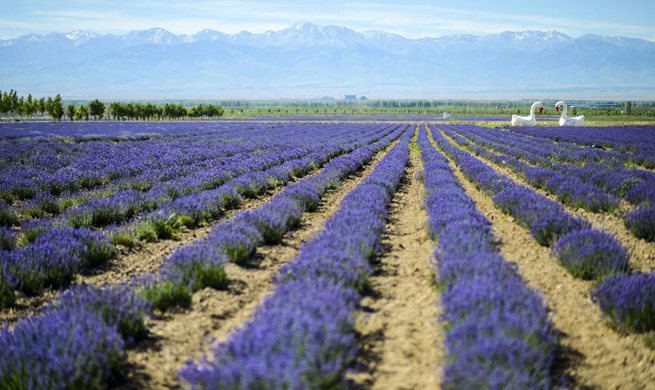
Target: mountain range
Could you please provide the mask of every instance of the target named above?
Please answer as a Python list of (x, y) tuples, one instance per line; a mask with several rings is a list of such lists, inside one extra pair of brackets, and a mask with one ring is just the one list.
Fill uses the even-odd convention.
[(205, 29), (193, 35), (176, 35), (162, 28), (132, 31), (124, 35), (102, 35), (87, 31), (24, 36), (0, 41), (0, 89), (15, 88), (20, 93), (42, 95), (61, 93), (65, 98), (144, 99), (208, 98), (213, 99), (251, 98), (313, 98), (323, 96), (342, 98), (346, 94), (366, 95), (370, 98), (527, 98), (534, 97), (655, 99), (655, 42), (640, 39), (587, 35), (575, 38), (556, 31), (510, 31), (483, 36), (461, 34), (432, 38), (411, 39), (381, 31), (357, 32), (345, 27), (297, 23), (285, 29), (257, 34), (246, 32), (230, 34)]

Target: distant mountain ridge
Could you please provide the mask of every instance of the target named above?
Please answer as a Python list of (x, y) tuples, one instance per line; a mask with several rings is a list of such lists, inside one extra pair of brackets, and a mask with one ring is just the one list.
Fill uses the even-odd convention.
[(121, 35), (102, 35), (87, 31), (25, 35), (0, 42), (0, 87), (35, 93), (61, 93), (67, 97), (136, 98), (308, 98), (326, 95), (363, 94), (373, 98), (417, 98), (470, 97), (491, 98), (502, 95), (543, 94), (562, 92), (615, 97), (622, 94), (644, 98), (655, 97), (655, 43), (641, 39), (587, 35), (575, 38), (556, 31), (534, 31), (506, 32), (482, 36), (461, 34), (432, 38), (411, 39), (382, 31), (357, 32), (341, 26), (323, 26), (305, 22), (295, 24), (285, 29), (257, 34), (246, 32), (232, 34), (206, 29), (192, 35), (176, 35), (162, 28), (134, 31)]

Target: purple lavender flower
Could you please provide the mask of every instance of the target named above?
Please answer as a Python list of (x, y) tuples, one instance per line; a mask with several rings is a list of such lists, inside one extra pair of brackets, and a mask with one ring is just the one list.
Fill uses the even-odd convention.
[(54, 315), (63, 311), (96, 313), (102, 316), (103, 320), (109, 325), (116, 328), (122, 337), (129, 343), (139, 341), (147, 335), (147, 331), (144, 319), (151, 314), (151, 305), (140, 297), (130, 285), (120, 285), (109, 287), (99, 288), (87, 285), (78, 285), (66, 291), (44, 311), (44, 315)]
[(635, 237), (643, 239), (649, 242), (655, 242), (655, 206), (648, 207), (640, 207), (624, 216), (624, 222), (626, 227)]
[(0, 226), (0, 250), (11, 250), (15, 248), (17, 240), (18, 235), (16, 231), (15, 231), (10, 228), (4, 226)]
[(91, 311), (64, 310), (44, 315), (30, 317), (19, 322), (10, 330), (8, 326), (3, 327), (0, 333), (0, 388), (13, 389), (61, 389), (82, 388), (94, 390), (106, 389), (109, 382), (117, 379), (121, 376), (126, 358), (123, 351), (124, 343), (114, 326), (108, 324), (97, 312)]
[(630, 203), (636, 205), (655, 206), (655, 183), (651, 177), (651, 180), (645, 181), (635, 185), (626, 193), (625, 199)]
[[(14, 292), (14, 287), (16, 284), (12, 274), (8, 271), (8, 265), (4, 261), (0, 263), (0, 310), (12, 306), (15, 302), (16, 298)], [(4, 257), (1, 253), (4, 251), (0, 250), (0, 261)]]
[(176, 283), (188, 286), (192, 291), (196, 291), (206, 287), (218, 289), (225, 288), (229, 282), (228, 277), (224, 269), (225, 265), (229, 262), (227, 255), (214, 245), (205, 240), (200, 242), (177, 249), (171, 256), (165, 259), (161, 273), (164, 278)]
[(256, 253), (256, 249), (263, 241), (263, 237), (256, 227), (246, 221), (245, 216), (236, 215), (234, 219), (218, 225), (212, 231), (208, 238), (217, 245), (228, 257), (233, 262), (240, 264), (244, 263)]
[(114, 250), (110, 243), (109, 237), (100, 232), (84, 228), (75, 229), (71, 228), (65, 228), (61, 229), (54, 229), (43, 233), (36, 238), (32, 245), (39, 245), (51, 243), (57, 245), (60, 252), (73, 257), (77, 257), (81, 260), (83, 268), (87, 269), (95, 267), (109, 260), (114, 254)]
[(572, 232), (562, 237), (554, 247), (553, 251), (558, 260), (573, 276), (585, 279), (597, 279), (617, 273), (625, 273), (629, 271), (629, 257), (625, 248), (610, 234), (592, 229), (586, 229)]
[(636, 332), (646, 332), (655, 330), (655, 275), (650, 272), (645, 274), (621, 275), (614, 275), (602, 281), (593, 291), (592, 300), (598, 304), (603, 312), (611, 319), (620, 325)]
[[(448, 363), (445, 368), (442, 386), (448, 389), (476, 388), (538, 389), (550, 388), (554, 353), (556, 341), (547, 313), (547, 309), (538, 293), (528, 288), (516, 271), (516, 267), (498, 256), (497, 242), (491, 231), (489, 222), (475, 208), (474, 204), (458, 184), (447, 165), (431, 163), (439, 160), (426, 135), (421, 131), (418, 140), (425, 165), (425, 182), (428, 195), (425, 203), (428, 213), (430, 229), (438, 246), (435, 255), (437, 259), (437, 284), (441, 291), (444, 310), (442, 317), (447, 329), (445, 344), (448, 350)], [(463, 171), (484, 189), (494, 195), (507, 211), (520, 216), (524, 225), (533, 224), (553, 210), (559, 211), (551, 205), (530, 205), (541, 198), (532, 198), (529, 192), (497, 174), (464, 152), (451, 146), (438, 132), (433, 130), (434, 138), (459, 164)], [(445, 177), (453, 177), (450, 185)], [(430, 187), (427, 183), (440, 183)]]
[(82, 267), (82, 262), (77, 255), (68, 253), (62, 250), (58, 243), (47, 242), (30, 246), (9, 252), (0, 251), (1, 261), (6, 263), (6, 270), (14, 279), (16, 289), (28, 295), (38, 294), (48, 288), (58, 288), (68, 286)]
[(4, 200), (0, 199), (0, 226), (10, 226), (18, 224), (18, 218), (15, 213), (11, 208), (9, 204), (7, 204)]
[(559, 238), (573, 231), (591, 228), (591, 224), (587, 221), (578, 217), (574, 217), (567, 213), (563, 212), (552, 213), (540, 217), (534, 222), (530, 228), (530, 233), (541, 246), (550, 246), (557, 242)]

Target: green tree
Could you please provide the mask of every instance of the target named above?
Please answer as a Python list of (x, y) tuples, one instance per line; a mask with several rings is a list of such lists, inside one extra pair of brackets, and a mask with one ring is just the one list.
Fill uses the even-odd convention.
[(51, 118), (54, 118), (53, 107), (53, 101), (51, 97), (48, 97), (46, 101), (45, 106), (46, 110)]
[(109, 106), (109, 113), (113, 118), (114, 120), (118, 120), (122, 119), (123, 115), (123, 108), (120, 102), (111, 102)]
[(44, 97), (43, 97), (38, 100), (38, 111), (40, 112), (41, 116), (42, 117), (43, 117), (46, 110), (46, 102)]
[(90, 110), (88, 106), (82, 105), (76, 109), (74, 113), (75, 117), (75, 120), (80, 121), (83, 117), (85, 121), (89, 121), (90, 111)]
[(10, 110), (13, 114), (14, 113), (18, 105), (19, 99), (17, 93), (17, 91), (12, 89), (10, 92), (11, 93), (10, 98), (11, 105), (10, 106)]
[(74, 120), (74, 116), (76, 112), (75, 106), (72, 104), (67, 105), (66, 114), (67, 115), (70, 121), (72, 121)]
[(64, 113), (64, 109), (62, 103), (62, 99), (60, 95), (61, 94), (57, 94), (54, 99), (52, 103), (53, 120), (54, 118), (55, 120), (60, 121)]
[(24, 108), (25, 113), (29, 116), (34, 116), (32, 115), (36, 112), (35, 105), (36, 101), (34, 101), (31, 94), (32, 93), (28, 94), (28, 97), (25, 102), (25, 110)]
[(22, 95), (15, 105), (14, 110), (19, 116), (22, 120), (23, 115), (25, 114), (26, 106), (24, 98)]
[(105, 107), (104, 103), (100, 102), (98, 99), (96, 99), (90, 102), (88, 107), (90, 112), (90, 115), (94, 117), (95, 120), (100, 119), (104, 116)]

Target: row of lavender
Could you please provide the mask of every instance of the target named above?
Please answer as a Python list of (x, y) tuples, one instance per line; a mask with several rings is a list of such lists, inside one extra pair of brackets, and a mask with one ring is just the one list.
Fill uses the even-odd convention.
[[(13, 251), (0, 251), (0, 307), (10, 306), (14, 300), (13, 289), (28, 294), (37, 294), (47, 288), (58, 288), (68, 285), (77, 273), (98, 265), (107, 260), (114, 251), (107, 235), (84, 228), (74, 229), (52, 224), (49, 229), (42, 233), (29, 245)], [(201, 222), (218, 218), (225, 209), (236, 206), (240, 200), (240, 196), (253, 186), (257, 186), (261, 192), (275, 185), (287, 183), (293, 178), (288, 167), (293, 166), (295, 171), (306, 172), (325, 163), (330, 156), (349, 150), (354, 147), (373, 142), (392, 130), (383, 128), (371, 131), (372, 135), (362, 134), (363, 138), (352, 142), (348, 145), (325, 145), (322, 151), (313, 154), (299, 161), (292, 160), (267, 170), (235, 178), (216, 189), (188, 195), (171, 202), (156, 213), (152, 213), (145, 218), (145, 224), (156, 238), (171, 238), (174, 232), (172, 230), (180, 220), (188, 221), (187, 225), (196, 225)]]
[(441, 319), (446, 329), (447, 364), (444, 371), (443, 388), (448, 389), (489, 388), (518, 389), (545, 389), (553, 387), (552, 372), (556, 338), (548, 318), (548, 311), (539, 294), (529, 288), (517, 273), (515, 267), (500, 256), (489, 222), (476, 208), (475, 204), (455, 178), (446, 159), (434, 149), (425, 130), (421, 130), (418, 141), (424, 163), (424, 183), (426, 190), (424, 205), (428, 213), (430, 234), (438, 245), (435, 255), (437, 259), (436, 270), (443, 311)]
[[(606, 211), (617, 208), (619, 204), (619, 197), (627, 192), (627, 186), (647, 181), (649, 172), (634, 170), (623, 172), (620, 179), (610, 174), (609, 170), (623, 168), (623, 161), (606, 154), (600, 149), (584, 149), (577, 147), (572, 148), (563, 143), (556, 144), (542, 139), (538, 142), (522, 138), (527, 136), (470, 126), (445, 126), (441, 129), (453, 137), (460, 145), (475, 149), (476, 153), (514, 169), (532, 183), (559, 195), (560, 200), (576, 207), (583, 207), (593, 212)], [(580, 188), (573, 194), (566, 194), (569, 188)], [(498, 154), (485, 151), (486, 148)]]
[(382, 160), (371, 175), (345, 197), (336, 213), (326, 224), (325, 229), (302, 247), (300, 255), (278, 274), (274, 291), (260, 306), (252, 319), (230, 337), (228, 341), (217, 346), (210, 357), (206, 357), (198, 363), (191, 363), (181, 371), (181, 377), (194, 389), (221, 388), (269, 388), (302, 389), (333, 388), (340, 383), (344, 371), (357, 354), (354, 314), (358, 300), (371, 269), (369, 262), (380, 251), (380, 236), (384, 229), (388, 205), (403, 175), (408, 159), (408, 144), (413, 132), (407, 132), (400, 141)]
[[(237, 127), (229, 132), (215, 130), (201, 136), (166, 138), (162, 140), (119, 143), (115, 145), (109, 142), (90, 142), (63, 157), (59, 150), (54, 157), (52, 150), (67, 144), (48, 142), (32, 154), (41, 157), (36, 161), (23, 161), (24, 157), (1, 165), (5, 170), (0, 181), (6, 189), (0, 191), (7, 200), (32, 198), (27, 202), (17, 202), (21, 213), (13, 213), (0, 201), (0, 224), (8, 225), (18, 221), (17, 216), (36, 217), (59, 214), (71, 206), (78, 206), (62, 218), (71, 224), (102, 225), (119, 222), (130, 215), (124, 212), (94, 214), (89, 210), (115, 203), (128, 202), (128, 210), (140, 211), (187, 194), (217, 187), (226, 180), (251, 171), (263, 169), (284, 159), (298, 159), (320, 150), (316, 142), (332, 144), (352, 141), (343, 127), (316, 135), (316, 128), (293, 126), (282, 129), (241, 129)], [(24, 150), (24, 141), (9, 143), (18, 150)], [(280, 138), (277, 131), (282, 131), (285, 136)], [(234, 138), (238, 135), (245, 138)]]
[[(7, 201), (30, 199), (37, 195), (44, 196), (48, 194), (58, 195), (66, 191), (76, 191), (98, 187), (111, 181), (118, 181), (119, 185), (129, 186), (134, 182), (125, 180), (139, 174), (138, 180), (147, 180), (156, 177), (163, 180), (185, 174), (190, 170), (189, 165), (200, 164), (207, 160), (237, 153), (242, 150), (246, 152), (263, 148), (266, 144), (255, 139), (251, 145), (239, 141), (239, 137), (254, 132), (254, 127), (237, 126), (192, 132), (168, 131), (134, 140), (127, 139), (121, 142), (113, 142), (109, 137), (99, 136), (91, 142), (78, 143), (56, 137), (41, 137), (34, 135), (27, 137), (5, 141), (5, 151), (0, 161), (0, 173), (2, 173), (2, 186), (0, 194)], [(97, 127), (110, 127), (105, 124)]]
[(146, 333), (144, 319), (154, 306), (161, 308), (180, 296), (176, 291), (210, 287), (219, 288), (229, 281), (222, 267), (228, 259), (245, 259), (268, 237), (278, 237), (298, 221), (299, 214), (316, 206), (323, 192), (331, 186), (339, 185), (341, 178), (357, 169), (378, 150), (388, 144), (403, 132), (403, 128), (370, 145), (331, 161), (320, 174), (303, 180), (289, 187), (259, 210), (241, 213), (232, 220), (217, 226), (207, 239), (195, 245), (180, 249), (167, 259), (159, 277), (136, 281), (123, 285), (100, 289), (82, 286), (71, 289), (39, 315), (21, 321), (11, 330), (5, 326), (0, 335), (0, 385), (4, 388), (28, 388), (51, 389), (75, 388), (102, 389), (111, 381), (119, 380), (125, 366), (124, 348), (140, 340)]
[[(198, 140), (187, 138), (167, 139), (163, 142), (129, 142), (127, 146), (123, 143), (113, 146), (108, 142), (95, 142), (93, 147), (87, 148), (61, 159), (68, 161), (66, 166), (58, 168), (56, 163), (50, 163), (55, 166), (55, 171), (51, 171), (47, 163), (53, 160), (52, 156), (29, 169), (20, 170), (20, 166), (8, 165), (9, 172), (3, 176), (3, 183), (14, 188), (21, 188), (21, 177), (11, 181), (6, 175), (32, 175), (33, 171), (52, 178), (59, 185), (64, 185), (58, 174), (71, 178), (72, 182), (79, 183), (93, 182), (93, 177), (102, 178), (101, 182), (108, 182), (99, 189), (72, 193), (53, 194), (46, 187), (31, 200), (17, 203), (22, 213), (14, 213), (0, 202), (0, 225), (15, 224), (18, 220), (16, 214), (23, 214), (25, 219), (21, 225), (24, 241), (29, 242), (41, 231), (53, 225), (98, 226), (124, 221), (140, 211), (155, 207), (161, 202), (217, 184), (213, 181), (222, 180), (240, 172), (249, 172), (239, 167), (239, 161), (250, 154), (265, 163), (266, 156), (275, 156), (275, 152), (291, 149), (293, 145), (280, 143), (271, 151), (263, 153), (266, 139), (247, 147), (243, 146), (243, 141), (222, 138), (223, 132), (215, 132)], [(128, 173), (129, 177), (111, 181), (117, 170)], [(288, 157), (295, 157), (309, 152), (296, 148)], [(34, 173), (34, 179), (27, 180), (35, 186), (40, 185)], [(52, 218), (72, 206), (76, 207), (56, 218)], [(4, 239), (5, 250), (11, 246), (11, 240)], [(45, 216), (50, 218), (34, 219)]]
[(610, 148), (614, 151), (626, 154), (628, 159), (635, 164), (644, 166), (651, 169), (655, 169), (655, 144), (653, 140), (655, 136), (655, 126), (618, 126), (598, 127), (589, 127), (572, 128), (564, 127), (535, 127), (513, 128), (513, 132), (526, 134), (557, 141), (565, 141), (586, 146), (601, 146)]
[(245, 129), (253, 127), (253, 122), (239, 124), (231, 122), (122, 122), (35, 122), (5, 125), (0, 125), (0, 141), (22, 139), (32, 139), (43, 140), (47, 139), (71, 141), (77, 143), (101, 140), (119, 142), (170, 137), (181, 137), (204, 134), (208, 131), (213, 132), (218, 128), (224, 129), (241, 127)]
[(256, 252), (257, 247), (266, 244), (279, 244), (287, 232), (297, 226), (303, 213), (315, 210), (321, 198), (326, 190), (340, 186), (343, 178), (360, 169), (362, 165), (406, 130), (406, 126), (402, 126), (378, 141), (332, 160), (317, 174), (287, 187), (259, 209), (240, 212), (229, 220), (215, 226), (205, 239), (178, 249), (169, 257), (165, 259), (161, 272), (149, 280), (145, 293), (158, 310), (166, 310), (172, 306), (186, 306), (190, 304), (192, 292), (205, 287), (222, 288), (228, 281), (222, 267), (229, 261), (238, 264), (245, 264)]
[(655, 330), (655, 274), (631, 273), (628, 253), (621, 243), (613, 236), (605, 232), (593, 229), (587, 220), (568, 214), (560, 203), (555, 202), (527, 187), (518, 184), (507, 177), (496, 172), (490, 167), (468, 153), (451, 144), (436, 127), (431, 127), (431, 134), (440, 147), (455, 160), (465, 175), (492, 197), (494, 204), (504, 212), (513, 216), (520, 224), (529, 229), (531, 234), (539, 244), (553, 248), (553, 253), (559, 262), (563, 266), (575, 277), (599, 281), (592, 295), (593, 299), (608, 317), (620, 326), (632, 331), (640, 332)]
[[(619, 207), (621, 197), (631, 204), (636, 205), (635, 209), (624, 216), (625, 223), (630, 232), (637, 237), (655, 242), (655, 173), (650, 171), (625, 168), (622, 160), (610, 152), (595, 149), (591, 152), (571, 145), (554, 144), (546, 140), (524, 135), (500, 132), (467, 125), (442, 126), (442, 129), (459, 144), (465, 146), (484, 158), (509, 167), (536, 188), (543, 188), (556, 195), (561, 202), (573, 207), (581, 207), (593, 212), (610, 211)], [(578, 164), (562, 163), (561, 161), (576, 161)], [(591, 164), (587, 158), (590, 154), (594, 157)]]

